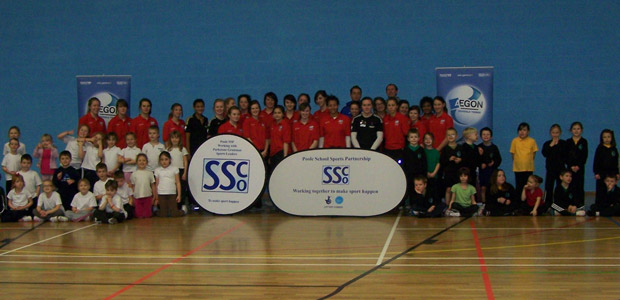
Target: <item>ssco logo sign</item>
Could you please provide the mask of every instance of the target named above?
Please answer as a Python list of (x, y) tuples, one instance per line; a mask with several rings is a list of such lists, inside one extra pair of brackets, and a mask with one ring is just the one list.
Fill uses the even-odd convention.
[(203, 162), (202, 192), (216, 192), (239, 193), (248, 193), (249, 182), (250, 160), (220, 159), (215, 159), (205, 158)]
[(350, 167), (347, 165), (326, 165), (328, 166), (323, 166), (322, 171), (322, 184), (327, 185), (348, 185), (349, 183)]

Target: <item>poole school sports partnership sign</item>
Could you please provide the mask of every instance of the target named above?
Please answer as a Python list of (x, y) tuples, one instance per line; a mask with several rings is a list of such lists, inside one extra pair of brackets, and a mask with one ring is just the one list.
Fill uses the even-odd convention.
[(357, 149), (318, 149), (294, 153), (283, 160), (276, 168), (271, 176), (269, 184), (269, 190), (272, 200), (277, 207), (285, 212), (295, 215), (306, 216), (323, 216), (327, 215), (348, 216), (370, 216), (382, 214), (396, 207), (404, 196), (406, 191), (406, 178), (402, 169), (396, 162), (386, 155), (373, 151)]

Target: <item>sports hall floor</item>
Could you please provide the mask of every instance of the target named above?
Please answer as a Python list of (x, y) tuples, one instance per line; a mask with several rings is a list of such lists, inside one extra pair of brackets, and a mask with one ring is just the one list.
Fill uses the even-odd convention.
[(376, 217), (298, 217), (272, 211), (240, 213), (232, 216), (192, 215), (176, 219), (156, 218), (130, 221), (115, 225), (84, 223), (0, 223), (0, 299), (341, 299), (620, 299), (620, 218), (590, 217), (487, 217), (423, 219), (392, 213)]

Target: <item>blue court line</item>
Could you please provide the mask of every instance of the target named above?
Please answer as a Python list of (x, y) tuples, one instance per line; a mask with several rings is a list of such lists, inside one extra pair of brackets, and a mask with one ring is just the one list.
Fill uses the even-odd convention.
[(617, 221), (611, 217), (608, 217), (609, 220), (619, 226), (620, 226), (620, 222)]

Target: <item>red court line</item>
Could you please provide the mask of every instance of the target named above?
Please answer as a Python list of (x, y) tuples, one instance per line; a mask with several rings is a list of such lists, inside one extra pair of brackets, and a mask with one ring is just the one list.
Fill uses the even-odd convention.
[(242, 222), (237, 225), (220, 234), (181, 256), (146, 275), (109, 296), (105, 298), (106, 300), (115, 298), (117, 296), (125, 292), (135, 286), (141, 283), (157, 274), (166, 269), (185, 258), (191, 255), (212, 243), (216, 241), (234, 231), (245, 224), (245, 222)]
[(470, 223), (475, 244), (480, 265), (480, 269), (482, 274), (483, 279), (487, 296), (487, 299), (494, 300), (494, 296), (491, 284), (483, 254), (480, 243), (478, 237), (477, 231), (475, 226), (475, 222), (472, 220)]

